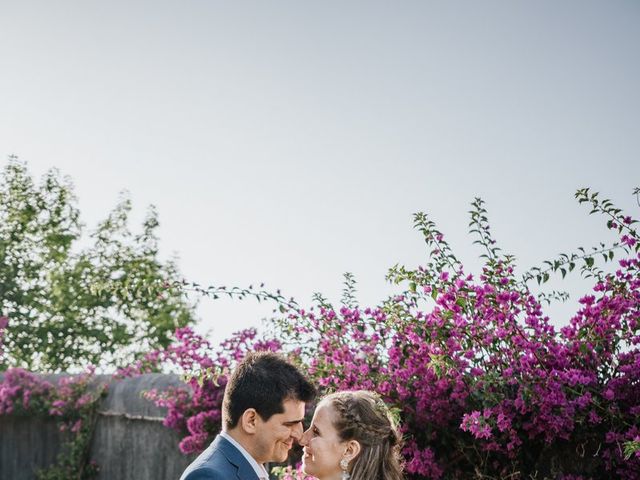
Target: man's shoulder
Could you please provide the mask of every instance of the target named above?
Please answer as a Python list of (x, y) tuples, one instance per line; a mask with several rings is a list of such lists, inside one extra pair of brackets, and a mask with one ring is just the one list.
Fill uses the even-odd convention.
[(200, 466), (193, 469), (186, 471), (183, 475), (180, 480), (228, 480), (229, 478), (228, 472), (222, 471), (218, 469), (207, 466)]
[(182, 475), (180, 480), (222, 480), (229, 479), (232, 474), (235, 476), (236, 469), (226, 456), (224, 450), (229, 448), (234, 449), (234, 447), (221, 437), (217, 437), (212, 444), (195, 459), (188, 467)]

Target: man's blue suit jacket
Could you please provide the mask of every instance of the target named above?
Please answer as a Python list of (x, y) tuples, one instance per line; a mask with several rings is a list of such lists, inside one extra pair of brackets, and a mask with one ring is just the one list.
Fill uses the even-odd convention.
[(219, 435), (218, 435), (208, 448), (204, 451), (190, 464), (182, 475), (180, 480), (259, 480), (255, 471), (240, 451), (227, 440)]

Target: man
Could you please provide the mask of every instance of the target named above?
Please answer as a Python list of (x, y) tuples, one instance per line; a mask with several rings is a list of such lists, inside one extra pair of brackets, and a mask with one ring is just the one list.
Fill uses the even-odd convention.
[(311, 383), (302, 375), (298, 369), (277, 354), (264, 352), (249, 354), (235, 369), (227, 383), (222, 406), (222, 431), (205, 451), (185, 470), (180, 480), (267, 480), (269, 476), (263, 464), (270, 462), (282, 462), (286, 460), (294, 441), (298, 441), (302, 436), (305, 403), (313, 399), (315, 390)]

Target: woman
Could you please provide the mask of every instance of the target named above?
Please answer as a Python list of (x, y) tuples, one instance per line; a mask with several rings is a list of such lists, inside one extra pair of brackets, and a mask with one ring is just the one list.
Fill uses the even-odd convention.
[(321, 480), (399, 480), (403, 478), (400, 457), (400, 435), (387, 407), (377, 395), (368, 391), (356, 391), (352, 392), (338, 392), (324, 397), (317, 407), (310, 427), (302, 436), (300, 443), (304, 448), (303, 463), (304, 472)]

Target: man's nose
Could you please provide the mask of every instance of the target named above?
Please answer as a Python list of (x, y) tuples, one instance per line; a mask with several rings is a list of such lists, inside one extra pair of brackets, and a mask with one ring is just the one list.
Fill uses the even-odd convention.
[(296, 440), (297, 440), (299, 443), (303, 435), (303, 428), (302, 423), (298, 423), (293, 427), (291, 436)]

